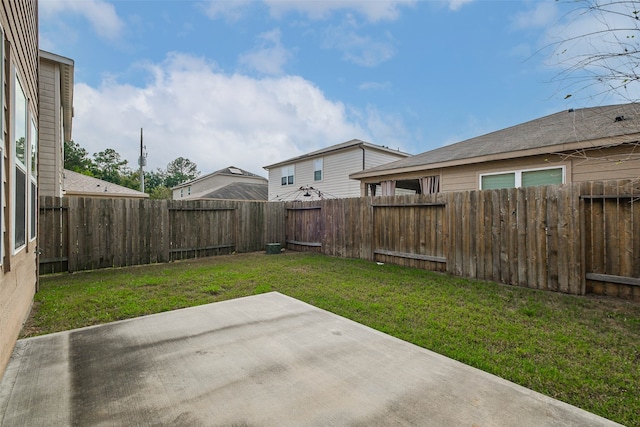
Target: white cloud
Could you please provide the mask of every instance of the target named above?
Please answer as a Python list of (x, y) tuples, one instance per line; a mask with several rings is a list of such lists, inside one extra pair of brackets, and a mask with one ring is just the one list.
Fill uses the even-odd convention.
[(281, 35), (280, 30), (276, 29), (259, 35), (260, 44), (250, 52), (240, 55), (239, 59), (239, 63), (243, 66), (267, 75), (278, 75), (282, 74), (285, 65), (292, 55), (281, 43)]
[(517, 14), (514, 19), (514, 24), (517, 29), (538, 28), (550, 25), (557, 21), (559, 10), (557, 5), (552, 2), (537, 2), (534, 7)]
[(450, 10), (455, 11), (459, 10), (463, 5), (470, 3), (475, 0), (448, 0), (449, 8)]
[(357, 26), (352, 20), (348, 19), (340, 25), (328, 27), (324, 34), (323, 47), (330, 49), (336, 49), (342, 52), (343, 60), (367, 67), (373, 67), (392, 58), (396, 52), (391, 35), (389, 33), (385, 33), (383, 38), (374, 41), (371, 36), (365, 35), (361, 35), (356, 32)]
[(344, 103), (328, 100), (319, 88), (301, 77), (287, 76), (256, 79), (237, 74), (230, 75), (219, 72), (214, 65), (192, 56), (173, 53), (163, 63), (147, 66), (152, 77), (145, 87), (137, 87), (110, 80), (95, 88), (82, 84), (76, 84), (74, 96), (75, 117), (73, 139), (91, 153), (113, 147), (135, 168), (140, 127), (144, 128), (144, 140), (148, 150), (149, 169), (165, 168), (168, 163), (178, 157), (186, 157), (197, 163), (200, 171), (207, 173), (231, 165), (266, 175), (263, 166), (330, 145), (356, 138), (391, 146), (400, 146), (406, 135), (401, 117), (386, 114), (370, 107), (365, 111), (350, 110)]
[(229, 22), (234, 22), (240, 20), (243, 16), (244, 10), (253, 2), (250, 0), (234, 0), (232, 1), (210, 1), (206, 3), (202, 3), (201, 6), (206, 15), (212, 19), (216, 19), (220, 17), (224, 18)]
[(119, 38), (124, 28), (124, 24), (117, 14), (114, 5), (102, 0), (48, 0), (39, 2), (39, 13), (48, 18), (51, 18), (56, 15), (62, 13), (75, 13), (80, 15), (89, 21), (93, 28), (100, 37), (110, 40), (114, 40)]
[(335, 0), (327, 1), (305, 0), (263, 0), (270, 8), (272, 15), (276, 16), (280, 16), (288, 12), (293, 11), (305, 14), (311, 19), (325, 19), (331, 15), (335, 11), (349, 10), (358, 12), (371, 22), (376, 22), (384, 20), (394, 20), (398, 18), (400, 14), (400, 8), (404, 6), (411, 6), (415, 4), (417, 0)]

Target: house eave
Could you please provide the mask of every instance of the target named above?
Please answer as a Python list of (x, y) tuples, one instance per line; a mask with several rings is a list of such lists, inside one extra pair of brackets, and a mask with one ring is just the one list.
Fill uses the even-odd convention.
[(72, 59), (46, 51), (40, 50), (39, 55), (40, 58), (56, 63), (60, 68), (60, 82), (61, 102), (63, 109), (64, 142), (71, 141), (72, 137), (72, 121), (74, 114), (73, 108), (74, 76), (74, 62)]
[(330, 147), (305, 154), (263, 167), (267, 171), (274, 168), (299, 162), (303, 160), (313, 159), (337, 152), (342, 151), (350, 150), (361, 147), (364, 148), (378, 151), (403, 157), (410, 157), (411, 154), (396, 150), (359, 140), (355, 139), (347, 142), (354, 142), (348, 145), (338, 144), (338, 146)]

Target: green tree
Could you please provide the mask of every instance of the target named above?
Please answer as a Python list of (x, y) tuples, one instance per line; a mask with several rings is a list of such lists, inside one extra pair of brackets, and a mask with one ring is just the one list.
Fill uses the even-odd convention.
[(152, 199), (162, 199), (171, 200), (172, 198), (172, 190), (169, 188), (165, 186), (158, 186), (154, 188), (149, 192), (151, 200)]
[(93, 162), (89, 157), (88, 152), (78, 144), (73, 141), (66, 141), (64, 144), (64, 168), (70, 170), (87, 175), (93, 175), (92, 170), (95, 170)]
[(165, 185), (170, 188), (187, 181), (194, 179), (199, 176), (200, 173), (197, 169), (197, 165), (188, 159), (181, 157), (179, 157), (167, 165), (167, 175), (165, 181)]
[(94, 154), (94, 167), (93, 172), (95, 177), (110, 182), (121, 185), (125, 176), (131, 173), (127, 160), (122, 160), (120, 154), (113, 149), (108, 148), (103, 151)]
[(145, 179), (145, 192), (152, 194), (151, 192), (156, 188), (165, 186), (165, 182), (167, 174), (163, 169), (157, 168), (156, 171), (148, 171), (144, 173)]

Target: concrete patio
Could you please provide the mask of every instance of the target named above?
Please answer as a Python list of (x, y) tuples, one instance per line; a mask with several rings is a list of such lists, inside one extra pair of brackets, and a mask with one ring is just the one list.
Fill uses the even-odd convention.
[(620, 425), (587, 412), (281, 294), (275, 292), (92, 327), (21, 340), (17, 344), (7, 370), (0, 384), (0, 425), (5, 426), (159, 426), (301, 426), (353, 425), (370, 426), (407, 425), (432, 426), (607, 426)]

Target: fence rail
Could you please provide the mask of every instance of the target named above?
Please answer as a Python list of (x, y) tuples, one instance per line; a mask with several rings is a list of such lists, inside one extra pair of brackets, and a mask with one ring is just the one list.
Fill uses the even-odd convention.
[(329, 255), (392, 263), (514, 285), (574, 294), (596, 293), (640, 299), (640, 185), (638, 181), (625, 180), (523, 188), (407, 196), (341, 199), (306, 202), (172, 201), (41, 197), (40, 202), (40, 272), (45, 273), (164, 262), (181, 259), (229, 253), (264, 250), (266, 243), (278, 243), (292, 250), (313, 251)]

